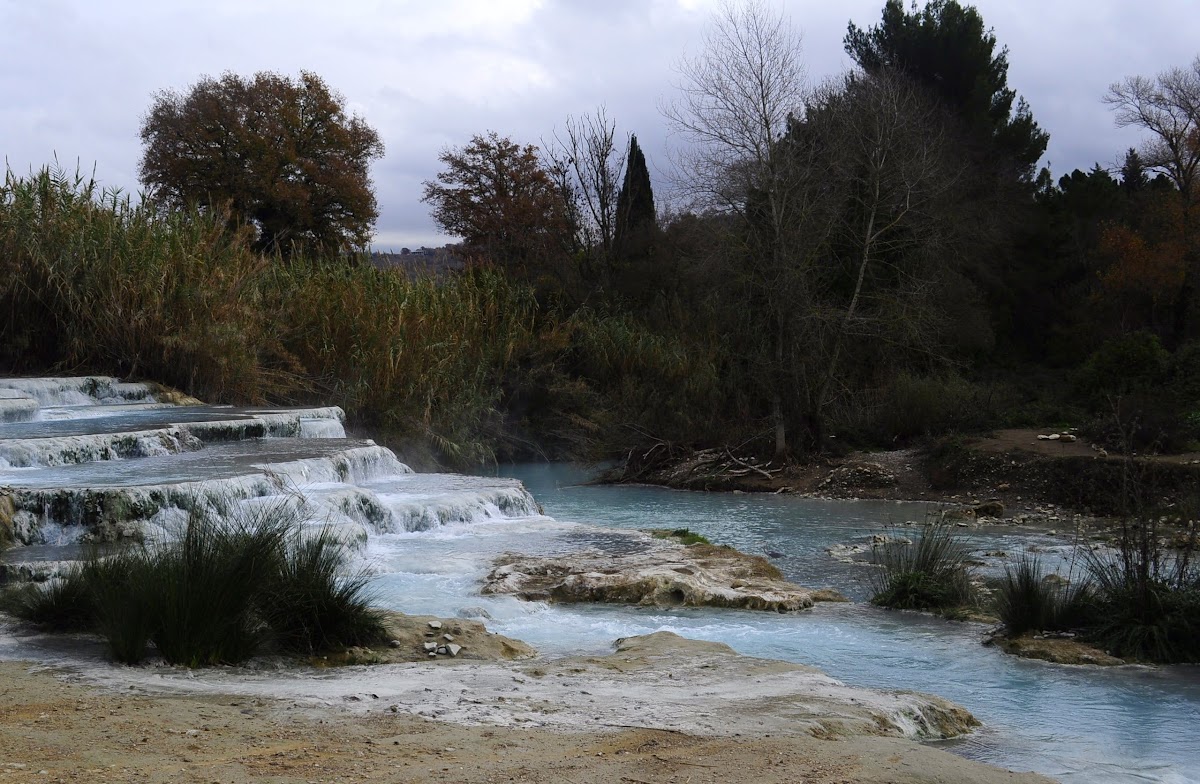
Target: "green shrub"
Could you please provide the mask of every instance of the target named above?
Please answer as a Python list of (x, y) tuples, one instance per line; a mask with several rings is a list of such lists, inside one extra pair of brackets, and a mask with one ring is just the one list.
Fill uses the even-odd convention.
[(1091, 441), (1101, 445), (1112, 452), (1175, 453), (1186, 450), (1200, 435), (1200, 429), (1194, 413), (1183, 406), (1185, 401), (1165, 390), (1136, 392), (1110, 401), (1108, 413), (1089, 422), (1082, 428), (1082, 434)]
[(990, 392), (952, 372), (921, 376), (905, 372), (896, 376), (881, 392), (872, 419), (873, 437), (877, 443), (887, 443), (927, 435), (939, 435), (953, 431), (971, 431), (985, 428), (990, 422), (989, 410)]
[(1013, 567), (1007, 567), (995, 598), (996, 610), (1007, 635), (1015, 637), (1030, 631), (1064, 631), (1082, 626), (1087, 623), (1092, 600), (1091, 581), (1085, 578), (1063, 584), (1047, 578), (1036, 556), (1023, 555)]
[(1169, 365), (1170, 384), (1173, 391), (1183, 399), (1191, 402), (1194, 411), (1200, 412), (1200, 340), (1193, 340), (1180, 345), (1172, 355)]
[(1106, 342), (1090, 356), (1076, 373), (1075, 384), (1077, 393), (1095, 409), (1106, 411), (1111, 400), (1123, 396), (1155, 389), (1166, 377), (1170, 356), (1157, 337), (1149, 332), (1137, 331)]
[(968, 550), (957, 537), (952, 526), (942, 523), (927, 524), (911, 545), (895, 539), (873, 547), (872, 562), (880, 567), (873, 576), (872, 604), (897, 609), (943, 610), (969, 604), (974, 600), (968, 567)]
[(963, 481), (963, 474), (973, 454), (965, 438), (959, 435), (949, 435), (935, 441), (929, 448), (925, 455), (925, 469), (934, 488), (941, 490), (956, 490)]

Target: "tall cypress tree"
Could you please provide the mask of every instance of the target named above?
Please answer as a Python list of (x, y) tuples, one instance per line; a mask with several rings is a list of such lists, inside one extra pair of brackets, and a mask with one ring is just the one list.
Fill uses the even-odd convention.
[(650, 177), (645, 159), (635, 136), (631, 135), (623, 182), (618, 197), (614, 236), (614, 252), (618, 259), (626, 260), (633, 255), (640, 255), (644, 250), (648, 239), (657, 228), (656, 215)]

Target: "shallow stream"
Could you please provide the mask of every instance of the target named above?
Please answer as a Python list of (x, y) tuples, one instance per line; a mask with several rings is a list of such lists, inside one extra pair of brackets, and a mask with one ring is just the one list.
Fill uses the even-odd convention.
[[(985, 627), (874, 608), (867, 603), (872, 567), (833, 559), (826, 548), (843, 543), (869, 548), (873, 534), (904, 536), (931, 511), (923, 504), (813, 500), (786, 496), (678, 492), (650, 487), (585, 487), (588, 472), (566, 465), (509, 466), (500, 473), (523, 481), (533, 498), (510, 479), (410, 473), (389, 451), (365, 442), (346, 441), (337, 410), (273, 411), (187, 408), (163, 413), (148, 387), (92, 378), (0, 380), (0, 438), (19, 462), (0, 460), (0, 482), (19, 500), (79, 490), (168, 505), (191, 493), (253, 504), (284, 502), (302, 507), (319, 522), (341, 526), (348, 541), (361, 545), (380, 603), (410, 613), (483, 618), (491, 629), (532, 643), (546, 655), (608, 652), (616, 638), (663, 630), (726, 643), (744, 654), (813, 665), (854, 686), (928, 691), (959, 703), (985, 723), (979, 733), (944, 745), (954, 752), (1014, 769), (1039, 771), (1069, 784), (1200, 784), (1200, 667), (1071, 667), (1018, 659), (980, 645)], [(716, 610), (554, 605), (479, 595), (480, 582), (499, 553), (553, 554), (592, 548), (617, 552), (638, 544), (617, 531), (624, 528), (688, 528), (722, 544), (771, 557), (788, 578), (808, 587), (832, 587), (856, 601), (791, 615)], [(1039, 551), (1045, 564), (1069, 571), (1075, 550), (1068, 521), (1060, 531), (988, 525), (961, 529), (985, 572), (996, 572), (1024, 549)], [(283, 437), (225, 443), (223, 437), (249, 438), (250, 432), (206, 433), (215, 442), (198, 451), (181, 442), (179, 450), (134, 450), (137, 459), (117, 459), (111, 440), (156, 427), (193, 428), (232, 418), (258, 419), (263, 435)], [(30, 546), (11, 549), (5, 559), (47, 564), (78, 557), (82, 520), (53, 520), (51, 512), (75, 513), (74, 505), (35, 504), (40, 527)], [(20, 638), (0, 634), (0, 659), (27, 656)], [(144, 504), (149, 527), (181, 510)], [(96, 673), (114, 672), (95, 654), (86, 664)]]
[[(1200, 722), (1200, 669), (1193, 667), (1071, 667), (1018, 659), (979, 644), (985, 627), (874, 608), (860, 601), (868, 594), (870, 567), (837, 562), (825, 551), (830, 545), (864, 540), (891, 524), (902, 535), (905, 522), (924, 519), (924, 505), (883, 502), (822, 501), (792, 497), (679, 492), (655, 488), (581, 486), (588, 474), (566, 465), (504, 467), (501, 473), (521, 479), (545, 509), (546, 516), (448, 525), (432, 531), (371, 536), (367, 549), (382, 601), (398, 610), (489, 618), (489, 629), (528, 641), (547, 654), (607, 651), (615, 638), (663, 630), (727, 643), (744, 654), (807, 663), (853, 685), (921, 690), (947, 697), (972, 711), (986, 727), (969, 738), (944, 744), (956, 753), (1018, 770), (1034, 770), (1071, 783), (1200, 782), (1200, 745), (1194, 741)], [(796, 616), (718, 610), (546, 605), (478, 595), (478, 582), (494, 555), (507, 550), (540, 553), (622, 546), (623, 539), (580, 528), (576, 523), (615, 528), (687, 528), (751, 553), (771, 554), (789, 579), (811, 587), (833, 586), (858, 601), (852, 604), (825, 604)], [(1008, 528), (968, 528), (963, 534), (978, 553), (1017, 552), (1032, 545), (1066, 562), (1072, 546), (1062, 537)]]

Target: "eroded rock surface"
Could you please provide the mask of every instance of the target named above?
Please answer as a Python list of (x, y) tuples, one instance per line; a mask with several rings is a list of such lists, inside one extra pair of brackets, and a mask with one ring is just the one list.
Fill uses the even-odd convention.
[(434, 658), (446, 659), (437, 649), (453, 647), (454, 651), (450, 658), (480, 661), (505, 661), (531, 658), (536, 655), (535, 649), (524, 642), (488, 631), (482, 622), (473, 620), (387, 612), (384, 618), (390, 641), (388, 648), (352, 649), (349, 653), (350, 660), (359, 663), (392, 663), (418, 661)]
[(1071, 638), (1051, 637), (1030, 634), (1015, 638), (996, 637), (988, 641), (1007, 653), (1025, 658), (1042, 660), (1062, 664), (1081, 665), (1114, 666), (1126, 664), (1124, 660), (1111, 656), (1104, 651)]
[(482, 586), (483, 594), (509, 594), (533, 601), (618, 603), (648, 606), (701, 606), (791, 612), (810, 608), (815, 601), (838, 601), (844, 598), (831, 590), (814, 591), (784, 580), (778, 569), (762, 557), (745, 554), (731, 548), (704, 544), (686, 546), (633, 531), (630, 536), (645, 537), (645, 547), (636, 552), (606, 553), (592, 550), (552, 557), (504, 554), (498, 560)]
[[(589, 688), (597, 697), (625, 695), (631, 707), (643, 698), (657, 703), (649, 712), (688, 717), (685, 732), (729, 734), (754, 731), (771, 724), (770, 731), (830, 738), (857, 735), (888, 735), (928, 739), (952, 738), (970, 731), (980, 724), (967, 710), (938, 697), (907, 691), (877, 691), (848, 686), (817, 669), (793, 663), (742, 656), (723, 643), (687, 639), (666, 631), (616, 640), (614, 653), (606, 656), (564, 660), (556, 668), (592, 682)], [(538, 671), (526, 665), (526, 671)]]

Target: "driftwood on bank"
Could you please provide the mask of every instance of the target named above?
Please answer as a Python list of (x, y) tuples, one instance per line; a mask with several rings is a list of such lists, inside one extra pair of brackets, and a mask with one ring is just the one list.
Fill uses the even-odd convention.
[(739, 456), (740, 447), (727, 446), (696, 450), (666, 441), (658, 441), (648, 448), (630, 450), (619, 468), (613, 470), (605, 477), (605, 481), (628, 483), (664, 483), (673, 486), (700, 489), (720, 489), (723, 484), (749, 476), (761, 477), (765, 481), (772, 481), (785, 468), (774, 466), (772, 461), (760, 462), (753, 456)]

